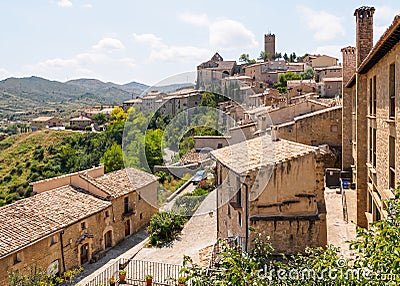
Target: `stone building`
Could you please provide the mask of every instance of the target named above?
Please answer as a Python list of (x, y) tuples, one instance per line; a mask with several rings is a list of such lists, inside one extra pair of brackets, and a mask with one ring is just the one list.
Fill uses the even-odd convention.
[[(217, 232), (219, 238), (238, 237), (243, 237), (246, 248), (251, 248), (251, 241), (260, 233), (264, 237), (269, 236), (276, 253), (293, 254), (304, 251), (306, 247), (326, 246), (326, 214), (324, 198), (324, 164), (318, 148), (284, 140), (271, 141), (270, 135), (266, 135), (210, 152), (217, 163), (216, 178), (217, 186)], [(249, 233), (249, 228), (253, 228), (254, 232)]]
[(285, 73), (288, 69), (288, 68), (284, 60), (270, 60), (265, 62), (252, 64), (244, 67), (245, 75), (257, 82), (268, 83), (273, 84), (277, 82), (279, 77), (279, 73)]
[(317, 85), (314, 79), (307, 79), (305, 80), (288, 80), (287, 83), (287, 92), (290, 102), (290, 98), (296, 96), (302, 95), (315, 92), (317, 91)]
[(265, 54), (269, 56), (269, 60), (273, 59), (273, 58), (275, 55), (275, 34), (268, 33), (267, 35), (264, 35), (264, 50)]
[(320, 81), (318, 85), (321, 96), (325, 97), (329, 97), (332, 98), (336, 96), (340, 96), (342, 93), (342, 77), (333, 78), (329, 77), (327, 77), (322, 79), (322, 81)]
[(0, 285), (7, 285), (7, 272), (14, 271), (21, 271), (25, 268), (36, 265), (50, 272), (60, 273), (102, 257), (106, 251), (128, 236), (136, 232), (148, 223), (152, 215), (157, 212), (156, 203), (158, 184), (156, 177), (145, 172), (129, 168), (105, 174), (103, 166), (33, 183), (33, 196), (0, 208), (0, 270)]
[(336, 106), (327, 108), (305, 114), (304, 115), (294, 116), (293, 120), (272, 126), (276, 133), (276, 137), (308, 145), (318, 146), (319, 145), (326, 144), (337, 149), (341, 149), (342, 141), (342, 106)]
[(361, 7), (355, 10), (356, 24), (356, 48), (350, 47), (342, 49), (343, 59), (343, 122), (350, 122), (343, 126), (343, 169), (351, 169), (353, 174), (353, 183), (357, 192), (357, 225), (366, 227), (374, 221), (385, 218), (387, 214), (385, 200), (394, 198), (394, 188), (398, 185), (400, 168), (399, 145), (397, 141), (399, 137), (399, 126), (400, 98), (398, 94), (399, 87), (400, 61), (399, 57), (400, 49), (400, 17), (396, 16), (392, 24), (373, 47), (373, 18), (375, 7)]
[(43, 128), (60, 127), (61, 127), (65, 124), (59, 118), (51, 116), (52, 117), (38, 117), (32, 120), (31, 123), (31, 127), (32, 131), (36, 131)]
[(74, 128), (83, 129), (88, 126), (89, 126), (93, 123), (92, 119), (89, 118), (81, 115), (82, 116), (75, 117), (70, 119), (70, 124), (71, 128)]
[(337, 65), (338, 59), (327, 55), (307, 55), (303, 60), (303, 61), (306, 65), (311, 67), (314, 68), (319, 68), (333, 66)]

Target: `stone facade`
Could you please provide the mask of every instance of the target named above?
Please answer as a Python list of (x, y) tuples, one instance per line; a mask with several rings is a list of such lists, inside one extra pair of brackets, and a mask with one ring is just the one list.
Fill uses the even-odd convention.
[(33, 119), (31, 122), (31, 127), (32, 131), (36, 131), (40, 129), (48, 127), (48, 128), (55, 127), (60, 127), (64, 125), (64, 124), (61, 120), (56, 117), (40, 117)]
[[(217, 229), (219, 238), (223, 238), (239, 236), (245, 238), (246, 247), (252, 247), (251, 242), (258, 234), (269, 236), (276, 253), (293, 254), (304, 251), (306, 247), (326, 246), (326, 214), (324, 198), (324, 164), (322, 156), (317, 148), (284, 140), (268, 143), (268, 135), (253, 139), (211, 153), (217, 162), (217, 181), (218, 185), (217, 206)], [(271, 165), (260, 166), (255, 162), (263, 161), (262, 156), (268, 152), (276, 152), (272, 159), (275, 163)], [(237, 165), (236, 161), (242, 162), (247, 154), (250, 164)], [(251, 233), (247, 231), (250, 226), (256, 231)], [(235, 155), (241, 152), (245, 155)], [(262, 158), (255, 159), (258, 155)], [(228, 164), (232, 158), (232, 164)]]
[(269, 55), (269, 59), (271, 59), (274, 57), (275, 53), (275, 34), (274, 34), (268, 33), (270, 34), (264, 35), (264, 50), (265, 54)]
[(351, 46), (341, 49), (343, 58), (342, 81), (343, 86), (342, 89), (342, 122), (345, 122), (342, 126), (342, 170), (350, 170), (353, 163), (352, 155), (353, 139), (352, 130), (353, 114), (352, 106), (353, 102), (352, 93), (352, 89), (346, 87), (347, 83), (348, 83), (355, 72), (356, 66), (356, 48)]
[[(130, 169), (126, 169), (105, 174), (102, 166), (88, 170), (38, 182), (33, 184), (34, 196), (4, 207), (0, 209), (0, 218), (6, 225), (4, 230), (0, 225), (0, 235), (8, 236), (8, 241), (0, 237), (0, 268), (5, 270), (0, 273), (0, 285), (7, 285), (7, 272), (19, 270), (34, 265), (60, 273), (101, 257), (108, 248), (112, 247), (147, 224), (153, 214), (158, 211), (156, 203), (158, 184), (156, 177), (141, 171)], [(13, 219), (19, 220), (16, 224), (11, 223)], [(128, 174), (132, 179), (132, 184), (129, 179)], [(16, 215), (10, 215), (14, 211)]]
[[(394, 198), (394, 189), (398, 180), (399, 162), (397, 139), (398, 135), (398, 116), (400, 101), (396, 93), (399, 87), (399, 61), (398, 56), (400, 49), (399, 42), (400, 20), (397, 15), (392, 24), (373, 47), (373, 16), (375, 9), (371, 7), (362, 7), (355, 10), (356, 22), (356, 63), (354, 66), (354, 51), (351, 47), (343, 49), (344, 65), (343, 77), (350, 79), (344, 84), (343, 113), (343, 120), (349, 118), (351, 109), (352, 121), (352, 128), (343, 128), (343, 147), (351, 137), (352, 149), (343, 148), (343, 168), (348, 167), (350, 162), (353, 172), (353, 182), (357, 190), (357, 224), (365, 228), (372, 222), (386, 217), (387, 213), (384, 201)], [(356, 71), (351, 76), (351, 71), (355, 71), (356, 66)]]
[(340, 106), (333, 107), (324, 109), (304, 115), (295, 117), (293, 121), (288, 122), (278, 125), (273, 126), (274, 130), (276, 130), (276, 137), (304, 144), (317, 146), (318, 145), (327, 144), (332, 147), (340, 148), (342, 143), (342, 107)]

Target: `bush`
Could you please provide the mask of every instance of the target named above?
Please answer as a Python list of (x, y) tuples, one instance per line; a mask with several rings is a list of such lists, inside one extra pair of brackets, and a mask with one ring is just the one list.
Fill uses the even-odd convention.
[(150, 221), (150, 223), (147, 229), (151, 245), (156, 246), (160, 246), (173, 240), (182, 229), (186, 221), (185, 217), (179, 214), (170, 212), (160, 212), (153, 215)]
[(85, 131), (92, 131), (92, 127), (90, 126), (86, 126), (85, 129)]

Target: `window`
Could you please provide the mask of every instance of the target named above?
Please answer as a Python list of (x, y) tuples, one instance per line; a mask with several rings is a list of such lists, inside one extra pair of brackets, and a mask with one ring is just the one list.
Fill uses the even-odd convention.
[(373, 82), (372, 77), (369, 81), (369, 114), (372, 115), (373, 115), (373, 91), (372, 84)]
[(227, 208), (227, 215), (230, 219), (231, 217), (231, 213), (230, 206), (228, 203)]
[(242, 213), (238, 212), (238, 223), (241, 227), (242, 225), (242, 219), (241, 214)]
[(138, 200), (140, 201), (142, 198), (140, 193), (138, 193)]
[(395, 138), (391, 136), (389, 136), (389, 188), (391, 189), (395, 189), (395, 166)]
[(331, 129), (330, 127), (331, 131), (332, 132), (336, 132), (334, 133), (338, 132), (338, 126), (336, 125), (331, 125)]
[(218, 149), (222, 148), (223, 147), (222, 143), (218, 143), (217, 148)]
[(14, 254), (13, 257), (13, 263), (16, 264), (21, 262), (20, 253), (19, 254), (18, 252)]
[(389, 117), (390, 119), (394, 119), (395, 115), (395, 64), (391, 64), (390, 66), (389, 73)]
[(109, 211), (105, 211), (105, 218), (108, 218), (110, 216)]
[(143, 217), (143, 214), (141, 212), (139, 216), (140, 218), (141, 221)]
[(126, 197), (124, 199), (124, 213), (127, 213), (129, 210), (129, 199), (130, 198)]
[(376, 129), (370, 127), (369, 132), (369, 161), (371, 165), (375, 168), (376, 168)]
[(376, 116), (376, 108), (377, 98), (376, 81), (376, 76), (374, 76), (373, 79), (373, 112), (373, 116)]
[(50, 238), (50, 246), (51, 246), (57, 243), (57, 237), (58, 236), (54, 235)]
[(81, 224), (81, 230), (85, 230), (86, 228), (86, 224), (87, 223), (83, 222)]

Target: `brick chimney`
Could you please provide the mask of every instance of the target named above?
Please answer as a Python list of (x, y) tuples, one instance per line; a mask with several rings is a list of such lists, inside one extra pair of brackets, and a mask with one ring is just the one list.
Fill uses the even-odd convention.
[(374, 7), (363, 6), (355, 10), (354, 15), (356, 18), (356, 49), (357, 53), (356, 62), (357, 67), (359, 67), (364, 59), (365, 59), (371, 50), (373, 46), (373, 15), (375, 11)]
[(354, 47), (349, 46), (341, 49), (342, 55), (342, 60), (343, 64), (342, 69), (343, 84), (347, 84), (351, 77), (352, 77), (356, 70), (356, 48)]

